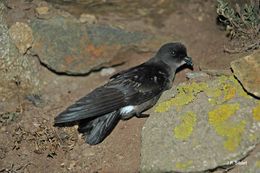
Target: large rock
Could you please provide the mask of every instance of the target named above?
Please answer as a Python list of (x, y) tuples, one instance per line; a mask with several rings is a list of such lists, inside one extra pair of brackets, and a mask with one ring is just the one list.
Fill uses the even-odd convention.
[(234, 74), (242, 84), (246, 91), (260, 98), (260, 51), (258, 51), (252, 54), (236, 60), (231, 62), (231, 66), (234, 73)]
[[(1, 1), (0, 4), (0, 62), (0, 113), (7, 111), (8, 107), (11, 109), (16, 109), (15, 101), (9, 102), (4, 102), (9, 99), (16, 98), (13, 100), (19, 100), (18, 97), (22, 97), (24, 94), (33, 93), (37, 93), (39, 89), (40, 85), (39, 72), (38, 74), (39, 64), (37, 59), (29, 56), (20, 54), (18, 50), (9, 35), (8, 28), (6, 22), (3, 17), (6, 11), (5, 7)], [(23, 40), (28, 37), (22, 37), (28, 33), (20, 33), (20, 35), (16, 35), (15, 40), (17, 41), (21, 39), (22, 40), (19, 44), (19, 47), (23, 49), (22, 54), (28, 47), (28, 42)], [(20, 30), (22, 32), (25, 30)]]
[(120, 61), (112, 61), (118, 54), (131, 48), (135, 45), (142, 45), (146, 39), (150, 40), (151, 36), (138, 32), (129, 32), (122, 29), (114, 28), (110, 26), (100, 25), (91, 25), (83, 24), (76, 20), (74, 20), (70, 17), (56, 16), (48, 20), (42, 20), (36, 19), (31, 22), (31, 26), (33, 30), (34, 39), (34, 43), (32, 47), (32, 51), (39, 56), (41, 62), (53, 70), (60, 73), (75, 74), (85, 74), (91, 71), (105, 66), (112, 65), (112, 62), (116, 63), (120, 63)]
[(260, 101), (248, 96), (234, 77), (222, 76), (218, 78), (204, 82), (197, 82), (181, 84), (176, 88), (168, 91), (164, 93), (150, 115), (143, 128), (142, 133), (141, 162), (141, 172), (201, 172), (223, 167), (228, 167), (237, 163), (247, 155), (253, 149), (260, 139), (260, 125), (259, 121), (260, 115)]

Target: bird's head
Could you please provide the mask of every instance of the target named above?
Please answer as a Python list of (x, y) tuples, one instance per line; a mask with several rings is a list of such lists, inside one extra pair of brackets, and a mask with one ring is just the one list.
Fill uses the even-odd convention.
[(159, 50), (156, 55), (156, 58), (161, 61), (162, 61), (170, 67), (173, 68), (175, 68), (175, 70), (181, 66), (185, 64), (191, 67), (193, 66), (192, 59), (187, 55), (187, 51), (185, 46), (182, 44), (177, 42), (175, 43), (168, 43), (163, 45)]

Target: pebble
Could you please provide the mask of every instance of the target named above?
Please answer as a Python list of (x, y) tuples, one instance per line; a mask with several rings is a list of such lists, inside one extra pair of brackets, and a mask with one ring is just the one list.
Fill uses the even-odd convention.
[(97, 23), (97, 18), (93, 15), (84, 13), (80, 15), (79, 21), (82, 23), (93, 24)]
[(114, 74), (116, 70), (114, 69), (116, 68), (110, 68), (112, 67), (108, 68), (103, 68), (100, 73), (101, 76), (109, 76), (113, 74), (113, 72)]
[(35, 10), (38, 15), (47, 15), (49, 12), (49, 7), (45, 6), (43, 7), (37, 7)]
[(29, 47), (30, 48), (32, 46), (33, 40), (33, 33), (31, 28), (25, 23), (19, 22), (17, 22), (11, 26), (9, 30), (9, 34), (12, 40), (18, 49), (21, 54), (25, 54)]

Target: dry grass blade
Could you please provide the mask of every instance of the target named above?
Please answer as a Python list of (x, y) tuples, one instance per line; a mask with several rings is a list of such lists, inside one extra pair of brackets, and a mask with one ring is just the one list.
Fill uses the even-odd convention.
[(238, 44), (231, 46), (234, 47), (240, 47), (238, 48), (233, 49), (225, 47), (224, 46), (224, 51), (230, 53), (236, 53), (248, 51), (252, 50), (257, 49), (260, 47), (259, 43), (260, 39), (259, 35), (260, 29), (260, 18), (259, 1), (257, 0), (251, 0), (250, 4), (244, 3), (246, 4), (241, 5), (237, 4), (233, 5), (235, 7), (233, 7), (225, 0), (218, 0), (218, 6), (217, 8), (218, 18), (221, 23), (225, 25), (228, 32), (228, 36), (232, 39), (230, 40), (236, 40), (233, 42), (240, 42), (240, 46), (238, 46)]

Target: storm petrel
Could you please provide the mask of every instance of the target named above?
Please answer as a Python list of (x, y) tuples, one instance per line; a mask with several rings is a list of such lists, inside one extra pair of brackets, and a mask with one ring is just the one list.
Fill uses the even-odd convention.
[(134, 116), (138, 117), (142, 117), (142, 111), (143, 112), (154, 106), (163, 92), (171, 88), (175, 75), (177, 69), (185, 64), (192, 67), (192, 59), (187, 54), (186, 47), (180, 43), (167, 43), (162, 46), (156, 54), (156, 55), (143, 64), (131, 68), (120, 72), (112, 76), (108, 82), (102, 86), (99, 87), (77, 101), (62, 112), (55, 118), (55, 124), (58, 125), (74, 122), (79, 123), (79, 132), (84, 134), (86, 143), (91, 145), (95, 145), (103, 141), (110, 133), (114, 128), (120, 119), (125, 120)]

